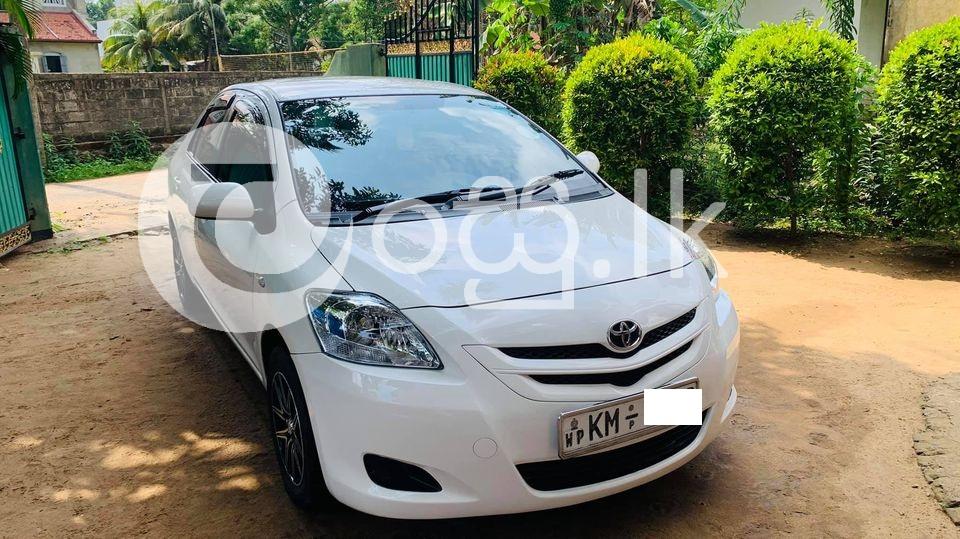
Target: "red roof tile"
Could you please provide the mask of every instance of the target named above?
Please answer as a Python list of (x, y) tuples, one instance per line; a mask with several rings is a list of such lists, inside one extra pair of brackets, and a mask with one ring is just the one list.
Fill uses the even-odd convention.
[(38, 23), (34, 27), (34, 37), (31, 41), (40, 42), (84, 42), (99, 43), (100, 39), (72, 12), (41, 12)]

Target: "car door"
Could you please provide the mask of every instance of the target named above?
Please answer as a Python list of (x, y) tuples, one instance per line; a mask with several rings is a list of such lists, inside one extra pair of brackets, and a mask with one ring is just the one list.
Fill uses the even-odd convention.
[(249, 221), (216, 220), (194, 218), (194, 233), (198, 257), (204, 267), (201, 271), (204, 282), (198, 284), (218, 318), (249, 358), (254, 358), (254, 334), (257, 330), (252, 315), (256, 261), (259, 251), (257, 240), (262, 232), (270, 228), (273, 214), (272, 199), (273, 174), (269, 156), (268, 140), (265, 135), (265, 115), (262, 102), (251, 94), (236, 92), (224, 116), (222, 128), (210, 130), (204, 147), (190, 154), (191, 180), (195, 185), (205, 182), (226, 182), (238, 184), (249, 191), (257, 211), (255, 218)]

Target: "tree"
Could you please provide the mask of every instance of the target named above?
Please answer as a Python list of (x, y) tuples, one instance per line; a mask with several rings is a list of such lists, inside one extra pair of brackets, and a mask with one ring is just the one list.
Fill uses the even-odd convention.
[(104, 67), (132, 70), (144, 69), (151, 72), (165, 61), (175, 68), (180, 68), (180, 63), (169, 43), (164, 38), (163, 32), (159, 32), (164, 8), (163, 4), (158, 0), (145, 4), (138, 0), (131, 5), (117, 8), (116, 13), (118, 20), (111, 28), (111, 35), (104, 41)]
[(350, 20), (349, 5), (342, 3), (329, 3), (324, 6), (319, 22), (311, 35), (316, 46), (321, 49), (327, 49), (340, 47), (348, 41), (347, 36), (347, 30), (350, 24)]
[(305, 48), (311, 32), (318, 23), (327, 0), (259, 0), (255, 9), (261, 20), (269, 26), (275, 35), (283, 45), (285, 51), (290, 52), (301, 50)]
[(110, 12), (115, 6), (115, 0), (100, 0), (91, 2), (86, 5), (88, 20), (95, 25), (96, 22), (109, 19), (110, 17)]
[(39, 16), (38, 4), (27, 0), (0, 0), (0, 10), (5, 11), (8, 15), (11, 26), (0, 28), (0, 55), (6, 61), (11, 63), (14, 74), (14, 89), (15, 95), (24, 90), (32, 75), (32, 68), (29, 50), (23, 42), (23, 37), (30, 38), (34, 37), (33, 26), (37, 23)]
[(230, 34), (229, 38), (221, 42), (221, 52), (226, 52), (230, 54), (260, 54), (270, 52), (275, 52), (274, 41), (271, 28), (266, 24), (254, 10), (256, 6), (245, 0), (224, 0), (221, 5), (225, 13)]
[(383, 38), (385, 17), (397, 10), (397, 0), (351, 0), (349, 7), (349, 17), (350, 21), (346, 31), (346, 36), (349, 40), (359, 42), (380, 42)]
[(218, 53), (218, 39), (228, 39), (230, 35), (225, 13), (217, 0), (176, 0), (171, 4), (167, 5), (163, 12), (162, 19), (165, 23), (159, 30), (161, 39), (196, 40), (203, 53), (203, 58), (209, 66), (213, 64), (209, 60)]

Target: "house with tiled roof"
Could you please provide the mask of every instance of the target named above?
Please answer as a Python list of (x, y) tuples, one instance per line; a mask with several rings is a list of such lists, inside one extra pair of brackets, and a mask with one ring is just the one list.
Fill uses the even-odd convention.
[(85, 0), (42, 0), (40, 17), (34, 27), (34, 38), (29, 41), (34, 71), (38, 73), (57, 72), (84, 73), (102, 73), (101, 56), (99, 49), (100, 40), (87, 19)]

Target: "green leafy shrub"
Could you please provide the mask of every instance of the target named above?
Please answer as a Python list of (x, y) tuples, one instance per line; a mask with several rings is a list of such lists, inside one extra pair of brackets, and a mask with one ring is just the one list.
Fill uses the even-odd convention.
[(53, 183), (68, 182), (127, 174), (151, 170), (155, 161), (152, 157), (146, 160), (130, 159), (117, 162), (99, 157), (93, 157), (88, 160), (69, 165), (52, 172), (48, 170), (45, 177), (46, 183)]
[(43, 150), (45, 165), (45, 172), (48, 177), (54, 172), (77, 162), (78, 156), (74, 139), (65, 139), (59, 143), (55, 142), (53, 138), (48, 134), (42, 134), (43, 144)]
[(642, 167), (649, 170), (649, 207), (655, 214), (664, 215), (669, 203), (669, 169), (680, 161), (690, 134), (697, 107), (697, 72), (691, 60), (673, 46), (653, 37), (637, 34), (611, 43), (592, 48), (569, 77), (565, 88), (563, 110), (564, 137), (576, 151), (591, 150), (600, 158), (604, 178), (627, 196), (632, 195), (634, 170)]
[(553, 134), (560, 134), (560, 115), (563, 80), (562, 72), (557, 68), (548, 64), (541, 54), (530, 52), (524, 53), (502, 52), (491, 57), (482, 68), (475, 83), (475, 87), (504, 101)]
[(104, 177), (143, 171), (152, 169), (157, 157), (152, 151), (150, 142), (138, 124), (133, 122), (127, 130), (110, 133), (105, 151), (102, 155), (86, 151), (78, 151), (75, 141), (71, 138), (64, 138), (56, 141), (47, 134), (43, 134), (44, 165), (44, 177), (46, 182), (56, 183)]
[(118, 162), (126, 160), (145, 160), (154, 156), (149, 139), (137, 122), (132, 122), (126, 130), (114, 132), (109, 135), (106, 154), (109, 159)]
[(960, 230), (960, 18), (954, 18), (945, 23), (915, 32), (902, 41), (892, 52), (877, 84), (878, 127), (883, 139), (890, 167), (888, 179), (898, 201), (896, 214), (908, 227), (938, 230)]
[(857, 155), (853, 148), (861, 119), (861, 94), (871, 68), (856, 51), (853, 43), (803, 22), (764, 26), (739, 40), (710, 81), (710, 128), (725, 148), (723, 154), (728, 173), (722, 187), (731, 214), (743, 224), (754, 225), (790, 218), (791, 228), (795, 231), (800, 218), (846, 194), (849, 184), (840, 177)]

